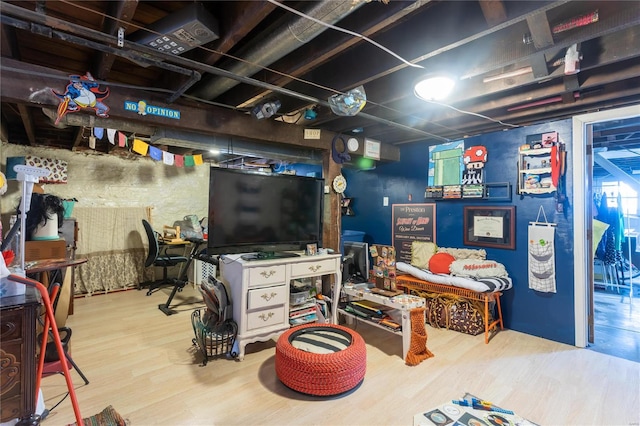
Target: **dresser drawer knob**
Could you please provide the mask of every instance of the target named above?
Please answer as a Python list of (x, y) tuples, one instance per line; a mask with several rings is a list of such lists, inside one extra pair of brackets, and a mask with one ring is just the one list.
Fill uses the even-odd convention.
[(315, 273), (316, 272), (322, 268), (322, 266), (320, 265), (311, 265), (310, 267), (309, 265), (309, 270)]
[(273, 270), (269, 270), (271, 271), (263, 271), (260, 273), (264, 278), (268, 278), (275, 274), (277, 272)]
[(272, 312), (267, 313), (269, 314), (264, 314), (264, 313), (259, 316), (262, 320), (266, 322), (267, 321), (272, 317), (274, 316), (274, 313)]
[(272, 292), (269, 294), (265, 293), (260, 296), (266, 301), (269, 301), (276, 296), (277, 296), (277, 293), (273, 292)]

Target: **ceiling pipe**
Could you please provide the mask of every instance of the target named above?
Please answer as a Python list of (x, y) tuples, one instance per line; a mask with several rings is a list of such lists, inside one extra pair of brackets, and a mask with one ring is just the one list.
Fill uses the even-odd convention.
[[(297, 15), (285, 24), (275, 29), (267, 29), (262, 36), (256, 37), (264, 41), (236, 54), (243, 60), (225, 68), (233, 74), (243, 76), (251, 76), (262, 70), (266, 66), (270, 65), (316, 37), (328, 29), (327, 27), (311, 20)], [(334, 24), (354, 11), (364, 4), (364, 2), (358, 2), (326, 0), (313, 5), (304, 14), (328, 24)], [(225, 78), (207, 78), (192, 91), (194, 96), (208, 100), (212, 100), (239, 84), (238, 80), (232, 80)]]

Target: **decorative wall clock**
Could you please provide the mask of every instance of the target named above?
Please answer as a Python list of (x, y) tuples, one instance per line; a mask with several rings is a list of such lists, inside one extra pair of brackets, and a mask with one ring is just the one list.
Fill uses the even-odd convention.
[(347, 184), (346, 180), (343, 175), (338, 175), (334, 178), (333, 183), (333, 187), (336, 193), (341, 194), (346, 190)]

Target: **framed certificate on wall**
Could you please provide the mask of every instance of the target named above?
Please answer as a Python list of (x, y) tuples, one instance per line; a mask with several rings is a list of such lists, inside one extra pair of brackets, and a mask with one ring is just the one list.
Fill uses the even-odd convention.
[(463, 222), (464, 244), (467, 245), (508, 249), (515, 250), (515, 206), (464, 206)]

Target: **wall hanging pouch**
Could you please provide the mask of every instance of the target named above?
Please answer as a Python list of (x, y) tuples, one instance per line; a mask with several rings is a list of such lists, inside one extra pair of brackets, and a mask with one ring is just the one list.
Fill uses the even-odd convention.
[[(555, 229), (556, 223), (548, 223), (546, 215), (542, 206), (540, 206), (536, 222), (530, 222), (528, 230), (528, 264), (529, 288), (541, 292), (547, 292), (556, 293), (555, 264), (555, 256), (554, 243)], [(541, 213), (544, 218), (544, 222), (539, 221)]]

